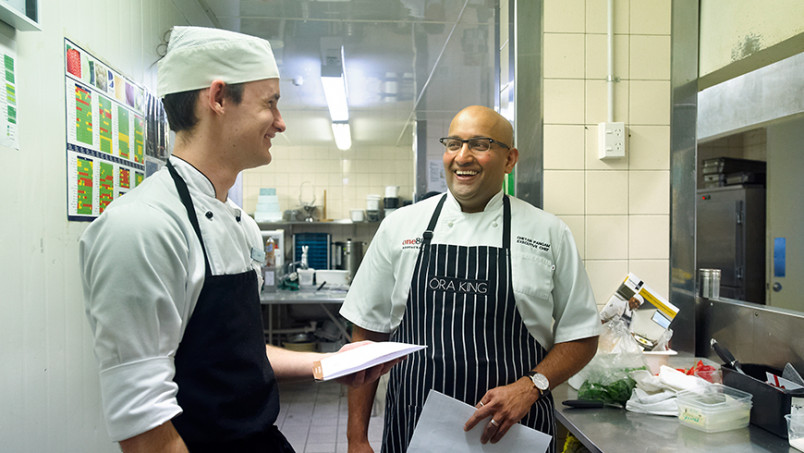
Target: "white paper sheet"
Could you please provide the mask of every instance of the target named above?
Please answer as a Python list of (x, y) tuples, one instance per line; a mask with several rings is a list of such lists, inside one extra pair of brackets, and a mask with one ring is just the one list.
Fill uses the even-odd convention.
[(435, 391), (431, 390), (427, 398), (407, 451), (408, 453), (441, 452), (469, 453), (480, 452), (490, 453), (531, 452), (545, 452), (550, 445), (551, 436), (520, 424), (513, 425), (497, 444), (488, 443), (481, 445), (480, 440), (484, 428), (489, 421), (482, 421), (467, 433), (462, 428), (475, 411), (474, 407)]
[(344, 376), (383, 363), (387, 362), (425, 348), (425, 346), (386, 341), (388, 342), (377, 342), (338, 353), (314, 363), (313, 375), (318, 380), (329, 380)]

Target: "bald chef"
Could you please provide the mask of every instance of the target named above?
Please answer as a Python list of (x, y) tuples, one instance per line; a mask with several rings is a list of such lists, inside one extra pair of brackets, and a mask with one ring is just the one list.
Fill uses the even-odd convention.
[[(520, 423), (552, 435), (556, 432), (550, 390), (580, 370), (595, 354), (600, 323), (590, 284), (568, 227), (556, 217), (502, 192), (503, 177), (513, 170), (519, 152), (513, 145), (513, 128), (505, 118), (484, 106), (470, 106), (460, 111), (451, 122), (447, 136), (439, 140), (444, 145), (443, 162), (449, 192), (395, 211), (382, 222), (354, 279), (340, 314), (355, 324), (353, 339), (392, 340), (424, 345), (428, 348), (413, 354), (391, 371), (387, 392), (383, 452), (405, 452), (430, 388), (477, 407), (463, 429), (481, 425), (481, 442), (498, 442), (513, 424)], [(367, 428), (377, 383), (349, 391), (348, 451), (368, 452)]]

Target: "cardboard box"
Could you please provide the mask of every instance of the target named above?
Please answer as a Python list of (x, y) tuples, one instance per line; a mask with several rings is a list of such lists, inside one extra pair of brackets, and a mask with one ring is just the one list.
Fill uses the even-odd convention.
[[(633, 273), (629, 273), (600, 312), (602, 321), (606, 321), (617, 315), (622, 318), (635, 338), (645, 350), (652, 350), (667, 330), (670, 324), (677, 314), (679, 309), (650, 287)], [(629, 302), (633, 297), (641, 304), (636, 308), (631, 308)]]

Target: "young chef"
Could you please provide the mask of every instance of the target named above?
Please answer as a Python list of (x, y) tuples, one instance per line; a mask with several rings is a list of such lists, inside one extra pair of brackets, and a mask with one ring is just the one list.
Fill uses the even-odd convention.
[[(470, 106), (460, 111), (451, 122), (448, 136), (441, 139), (448, 192), (394, 212), (382, 222), (354, 279), (340, 313), (354, 324), (353, 339), (391, 340), (427, 345), (427, 349), (413, 354), (391, 371), (386, 402), (383, 452), (405, 452), (430, 388), (475, 406), (477, 410), (465, 425), (467, 431), (480, 423), (482, 443), (499, 441), (512, 425), (519, 422), (552, 435), (555, 430), (551, 389), (579, 371), (595, 354), (600, 323), (590, 284), (568, 227), (556, 217), (501, 192), (505, 174), (511, 172), (518, 159), (510, 123), (495, 111), (481, 106)], [(367, 439), (367, 427), (377, 383), (349, 391), (348, 435), (350, 452), (372, 451)]]
[[(293, 352), (265, 345), (259, 298), (260, 270), (265, 255), (257, 223), (226, 197), (240, 171), (269, 163), (272, 138), (286, 128), (277, 106), (280, 95), (278, 70), (268, 41), (223, 30), (174, 26), (165, 56), (158, 65), (158, 94), (163, 97), (170, 126), (176, 133), (175, 149), (166, 166), (113, 204), (87, 228), (80, 241), (80, 257), (87, 314), (94, 337), (95, 351), (99, 364), (103, 406), (110, 437), (120, 443), (123, 452), (293, 452), (292, 448), (274, 425), (279, 409), (277, 378), (312, 378), (312, 365), (322, 354)], [(342, 382), (355, 385), (374, 380), (388, 368), (380, 366), (345, 378)]]

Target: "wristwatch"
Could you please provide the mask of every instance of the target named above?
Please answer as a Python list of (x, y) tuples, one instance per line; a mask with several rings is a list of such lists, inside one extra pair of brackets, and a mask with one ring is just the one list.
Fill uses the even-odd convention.
[(547, 396), (550, 392), (549, 382), (548, 378), (544, 375), (538, 372), (534, 371), (529, 371), (527, 374), (532, 381), (535, 388), (539, 389), (540, 393), (540, 398)]

